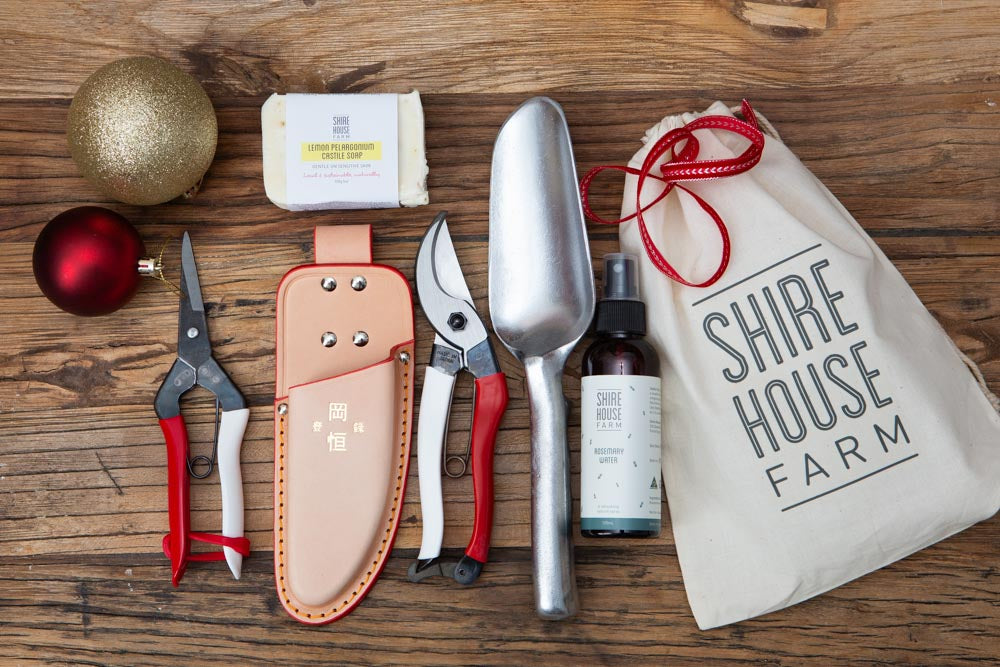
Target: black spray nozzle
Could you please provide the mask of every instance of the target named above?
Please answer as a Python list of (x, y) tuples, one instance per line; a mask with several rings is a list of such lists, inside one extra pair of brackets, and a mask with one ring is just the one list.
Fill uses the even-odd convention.
[(635, 255), (623, 253), (609, 253), (604, 255), (604, 274), (603, 299), (610, 300), (639, 300), (638, 277), (638, 259)]

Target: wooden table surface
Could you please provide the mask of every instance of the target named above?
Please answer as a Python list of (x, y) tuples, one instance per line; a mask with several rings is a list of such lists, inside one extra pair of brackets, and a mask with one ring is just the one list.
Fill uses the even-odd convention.
[[(1000, 651), (1000, 520), (993, 518), (918, 554), (798, 606), (714, 631), (698, 632), (687, 605), (668, 519), (657, 541), (576, 541), (581, 613), (569, 622), (543, 622), (533, 615), (529, 541), (529, 431), (522, 369), (503, 352), (512, 400), (497, 443), (495, 550), (478, 585), (406, 583), (405, 569), (417, 553), (420, 525), (414, 465), (395, 552), (370, 596), (346, 619), (319, 629), (298, 625), (284, 614), (274, 593), (271, 548), (274, 288), (286, 269), (311, 260), (311, 228), (319, 223), (368, 222), (375, 224), (375, 259), (399, 267), (411, 281), (420, 234), (438, 210), (449, 209), (452, 232), (475, 299), (486, 313), (487, 208), (491, 144), (503, 119), (523, 98), (544, 91), (566, 107), (580, 169), (628, 160), (646, 128), (665, 115), (747, 96), (871, 234), (964, 351), (977, 361), (994, 392), (1000, 388), (1000, 11), (996, 0), (909, 0), (905, 2), (814, 0), (492, 3), (262, 2), (67, 2), (2, 0), (0, 9), (0, 338), (0, 662), (105, 664), (536, 663), (556, 664), (895, 663), (997, 662)], [(253, 406), (243, 454), (247, 529), (255, 552), (236, 582), (222, 564), (194, 565), (175, 590), (159, 543), (167, 525), (164, 446), (152, 409), (152, 398), (175, 353), (176, 296), (149, 280), (132, 303), (114, 315), (89, 320), (60, 312), (39, 293), (30, 270), (33, 241), (46, 221), (67, 208), (85, 204), (104, 204), (133, 220), (150, 248), (189, 229), (195, 242), (215, 351)], [(261, 176), (259, 106), (270, 92), (406, 92), (416, 87), (424, 97), (431, 206), (383, 211), (288, 213), (267, 202)], [(163, 56), (198, 78), (214, 101), (220, 128), (218, 153), (198, 196), (144, 209), (109, 201), (82, 179), (69, 156), (65, 134), (68, 105), (79, 84), (99, 66), (130, 54)], [(446, 482), (447, 547), (462, 548), (471, 524), (471, 482)], [(215, 479), (193, 484), (194, 526), (213, 531), (221, 524)], [(469, 426), (471, 387), (463, 382), (457, 391), (450, 441), (461, 448)], [(196, 441), (210, 439), (211, 404), (203, 398), (186, 406)], [(594, 258), (617, 247), (614, 229), (590, 227)], [(609, 182), (595, 201), (604, 212), (617, 210), (621, 188)], [(418, 359), (428, 355), (431, 331), (418, 310)], [(569, 364), (565, 391), (577, 399), (579, 352)], [(570, 442), (578, 438), (579, 416), (572, 413)], [(166, 256), (177, 267), (177, 244)]]

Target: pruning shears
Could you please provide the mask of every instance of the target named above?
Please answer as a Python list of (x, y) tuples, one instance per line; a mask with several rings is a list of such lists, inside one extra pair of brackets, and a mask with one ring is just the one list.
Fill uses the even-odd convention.
[[(182, 250), (177, 357), (157, 393), (154, 406), (167, 446), (169, 533), (163, 538), (163, 551), (171, 562), (173, 586), (178, 586), (189, 561), (207, 561), (226, 560), (235, 579), (240, 578), (243, 557), (250, 555), (249, 540), (244, 536), (243, 495), (240, 462), (240, 452), (249, 412), (242, 395), (213, 356), (202, 295), (190, 237), (184, 232)], [(216, 397), (216, 434), (212, 457), (200, 456), (189, 458), (189, 439), (180, 407), (180, 397), (196, 385), (201, 385)], [(222, 496), (222, 534), (194, 532), (190, 529), (190, 492), (189, 475), (199, 479), (207, 477), (216, 465), (216, 456)], [(220, 551), (191, 553), (192, 540), (222, 546)]]
[[(477, 579), (488, 557), (493, 519), (493, 453), (497, 431), (508, 400), (506, 380), (499, 367), (484, 324), (477, 312), (456, 255), (447, 224), (446, 213), (442, 212), (433, 221), (421, 242), (416, 261), (416, 286), (422, 307), (435, 332), (430, 364), (426, 367), (418, 417), (418, 469), (423, 527), (421, 550), (408, 571), (408, 578), (415, 583), (431, 576), (450, 577), (463, 584), (471, 584)], [(444, 527), (441, 471), (458, 478), (471, 466), (475, 504), (473, 532), (463, 557), (457, 563), (439, 561)], [(464, 456), (448, 456), (445, 443), (456, 375), (464, 369), (475, 377), (474, 409), (469, 449)], [(456, 475), (449, 470), (449, 464), (456, 460), (461, 461), (461, 469)]]

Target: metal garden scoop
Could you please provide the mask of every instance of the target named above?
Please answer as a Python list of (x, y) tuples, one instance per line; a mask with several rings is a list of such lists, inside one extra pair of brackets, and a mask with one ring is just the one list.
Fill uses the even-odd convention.
[(561, 383), (565, 360), (590, 324), (595, 306), (595, 286), (569, 131), (561, 106), (547, 97), (535, 97), (522, 104), (503, 124), (494, 147), (491, 181), (489, 249), (489, 307), (496, 336), (525, 366), (531, 413), (532, 477), (532, 542), (536, 608), (542, 618), (558, 619), (572, 616), (577, 610), (572, 541), (571, 502), (566, 406)]

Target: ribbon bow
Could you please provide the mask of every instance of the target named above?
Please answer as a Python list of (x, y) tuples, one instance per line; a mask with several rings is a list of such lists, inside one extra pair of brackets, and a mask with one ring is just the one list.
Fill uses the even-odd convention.
[[(764, 145), (764, 134), (760, 129), (753, 109), (747, 100), (743, 100), (741, 108), (745, 120), (719, 115), (704, 116), (667, 133), (654, 143), (640, 169), (614, 165), (599, 166), (590, 170), (581, 181), (582, 205), (587, 217), (600, 224), (616, 225), (636, 218), (645, 250), (653, 264), (666, 276), (684, 285), (696, 287), (707, 287), (715, 283), (725, 272), (730, 258), (730, 241), (727, 228), (723, 220), (711, 205), (679, 182), (722, 178), (746, 172), (760, 161)], [(669, 263), (652, 240), (642, 214), (665, 198), (675, 187), (689, 194), (714, 221), (722, 237), (722, 256), (719, 266), (710, 278), (700, 283), (693, 283), (683, 278)], [(638, 176), (635, 213), (616, 220), (607, 220), (594, 213), (589, 204), (589, 189), (594, 177), (606, 170), (615, 170)], [(713, 160), (696, 160), (700, 146), (693, 132), (700, 129), (719, 129), (739, 134), (751, 142), (750, 146), (736, 158)], [(642, 190), (647, 179), (656, 179), (666, 184), (665, 189), (644, 207), (641, 203)], [(653, 173), (654, 166), (669, 152), (671, 159), (659, 165), (660, 175)], [(678, 152), (677, 145), (684, 143)]]

